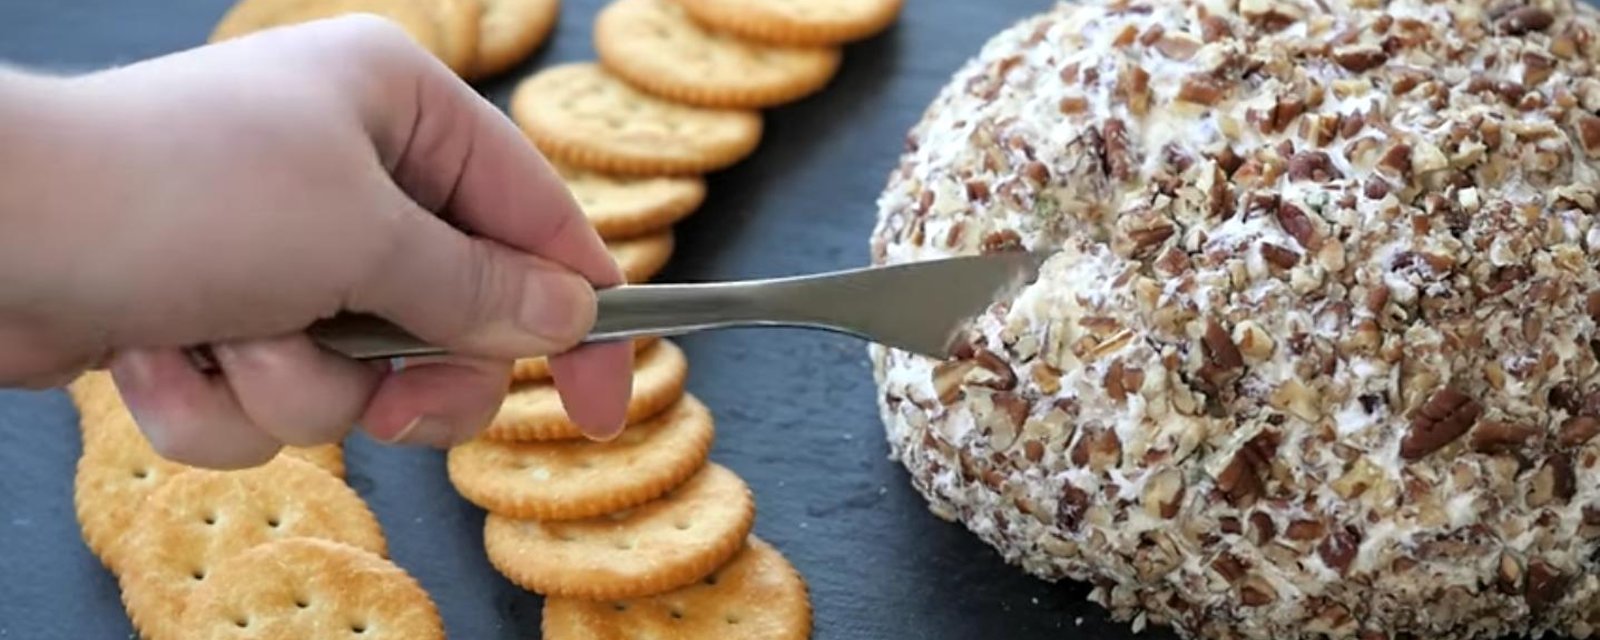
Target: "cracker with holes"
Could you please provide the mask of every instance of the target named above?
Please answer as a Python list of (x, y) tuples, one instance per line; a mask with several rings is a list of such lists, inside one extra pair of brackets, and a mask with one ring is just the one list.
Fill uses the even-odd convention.
[[(551, 376), (548, 359), (544, 357), (534, 357), (515, 360), (513, 371), (513, 382), (540, 382), (550, 380)], [(647, 349), (655, 345), (659, 338), (652, 336), (645, 336), (634, 340), (635, 356)]]
[(662, 593), (703, 579), (739, 551), (752, 527), (756, 508), (748, 485), (731, 471), (710, 461), (686, 482), (659, 498), (631, 509), (577, 521), (551, 521), (519, 520), (490, 513), (485, 524), (485, 548), (491, 564), (509, 580), (527, 590), (546, 596), (591, 599), (630, 598)]
[(708, 29), (691, 19), (675, 0), (615, 0), (597, 15), (593, 43), (606, 70), (647, 92), (674, 101), (709, 108), (762, 109), (792, 102), (821, 90), (840, 68), (841, 51), (833, 47), (784, 47), (749, 41)]
[(789, 561), (773, 546), (751, 534), (744, 548), (730, 561), (705, 578), (687, 586), (658, 595), (628, 600), (602, 601), (567, 598), (546, 598), (543, 614), (542, 635), (545, 640), (604, 640), (626, 638), (651, 638), (657, 640), (716, 638), (723, 640), (801, 640), (810, 637), (813, 613), (806, 583)]
[(134, 525), (120, 546), (122, 598), (135, 627), (149, 640), (165, 640), (187, 637), (180, 622), (186, 597), (203, 583), (216, 565), (259, 544), (286, 537), (317, 537), (345, 543), (382, 555), (388, 552), (382, 529), (369, 508), (352, 489), (327, 472), (300, 459), (281, 456), (262, 466), (236, 471), (190, 469), (168, 480), (151, 493), (132, 520)]
[(650, 235), (670, 227), (695, 211), (706, 198), (706, 182), (702, 176), (667, 176), (641, 177), (595, 172), (554, 161), (554, 166), (591, 224), (603, 239), (618, 240)]
[(190, 593), (180, 622), (184, 638), (195, 640), (287, 640), (347, 638), (353, 640), (428, 640), (446, 637), (437, 605), (412, 576), (388, 559), (356, 546), (317, 538), (291, 537), (265, 543), (217, 563), (205, 581)]
[[(74, 505), (76, 517), (85, 543), (110, 571), (118, 573), (120, 564), (118, 548), (120, 539), (128, 534), (135, 513), (146, 497), (168, 478), (184, 471), (188, 467), (164, 459), (153, 449), (107, 379), (89, 379), (77, 388), (75, 402), (81, 399), (83, 449), (76, 466), (74, 482)], [(336, 444), (310, 448), (286, 448), (280, 456), (306, 460), (339, 477), (344, 473), (342, 448)]]
[[(546, 381), (515, 384), (503, 401), (500, 410), (480, 437), (491, 440), (512, 441), (538, 441), (582, 438), (582, 434), (569, 419), (554, 384)], [(658, 414), (683, 397), (688, 373), (688, 363), (681, 349), (671, 341), (660, 340), (640, 351), (635, 359), (631, 396), (627, 410), (627, 420), (630, 425)]]
[(668, 228), (643, 236), (606, 242), (606, 248), (623, 273), (626, 283), (646, 283), (661, 272), (673, 255), (676, 244), (674, 229)]
[(719, 170), (737, 163), (755, 150), (762, 136), (763, 124), (759, 111), (702, 108), (671, 101), (640, 91), (607, 71), (599, 63), (581, 62), (549, 67), (522, 81), (513, 92), (509, 110), (514, 120), (545, 155), (562, 162), (595, 171), (639, 175), (693, 175)]
[(836, 46), (870, 37), (890, 27), (900, 12), (905, 0), (807, 0), (798, 2), (793, 0), (676, 0), (697, 22), (742, 38), (778, 45), (801, 46)]
[(687, 394), (671, 408), (653, 418), (627, 427), (618, 437), (604, 443), (581, 440), (538, 442), (506, 442), (477, 439), (450, 449), (447, 458), (448, 477), (459, 493), (471, 502), (487, 510), (507, 517), (546, 520), (569, 520), (596, 516), (643, 504), (676, 487), (706, 462), (714, 435), (713, 418), (703, 403)]
[(209, 38), (210, 42), (219, 42), (277, 27), (354, 14), (365, 14), (379, 16), (399, 27), (419, 46), (433, 54), (459, 75), (470, 73), (477, 57), (480, 24), (483, 8), (480, 0), (429, 0), (425, 2), (410, 0), (239, 0), (221, 17)]

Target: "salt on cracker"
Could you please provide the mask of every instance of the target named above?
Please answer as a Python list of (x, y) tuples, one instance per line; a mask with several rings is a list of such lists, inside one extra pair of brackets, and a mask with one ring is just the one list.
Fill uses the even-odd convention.
[(494, 76), (508, 71), (526, 58), (544, 42), (552, 31), (560, 14), (561, 0), (481, 0), (483, 5), (476, 57), (471, 76), (478, 79)]
[(695, 211), (703, 203), (707, 192), (704, 178), (700, 176), (668, 176), (642, 177), (594, 172), (556, 161), (554, 166), (596, 232), (606, 240), (622, 240), (647, 235), (669, 228)]
[[(569, 418), (555, 386), (550, 382), (535, 382), (514, 385), (503, 401), (501, 408), (480, 437), (492, 440), (528, 441), (572, 439), (583, 438), (582, 432)], [(688, 373), (688, 362), (680, 347), (668, 340), (660, 340), (653, 345), (640, 351), (636, 357), (631, 392), (626, 418), (628, 424), (643, 420), (663, 411), (683, 396)]]
[(674, 591), (633, 600), (600, 601), (565, 598), (547, 598), (543, 609), (542, 636), (545, 640), (614, 640), (640, 638), (667, 640), (714, 638), (721, 640), (803, 640), (811, 635), (813, 615), (807, 585), (796, 569), (776, 548), (752, 534), (744, 547), (733, 559), (704, 579)]
[[(548, 359), (542, 356), (538, 357), (518, 359), (514, 362), (513, 375), (513, 383), (537, 382), (549, 380), (551, 376)], [(643, 351), (655, 345), (659, 338), (652, 336), (645, 336), (633, 340), (636, 356)]]
[[(75, 401), (82, 398), (82, 451), (76, 466), (74, 482), (74, 506), (84, 542), (111, 572), (119, 573), (119, 541), (128, 534), (136, 512), (146, 497), (168, 478), (189, 468), (162, 457), (152, 448), (107, 377), (83, 378), (77, 383)], [(345, 470), (342, 448), (337, 444), (308, 448), (285, 448), (278, 456), (298, 458), (312, 463), (342, 479)]]
[(413, 577), (389, 560), (362, 548), (322, 539), (293, 537), (265, 543), (220, 562), (188, 598), (181, 620), (184, 637), (195, 640), (288, 640), (346, 638), (369, 640), (428, 640), (445, 638), (442, 619), (435, 602)]
[(775, 45), (802, 46), (836, 46), (867, 38), (888, 28), (897, 19), (905, 0), (692, 0), (674, 0), (683, 6), (698, 22), (743, 38)]
[(561, 520), (593, 517), (646, 503), (677, 486), (705, 463), (714, 437), (714, 423), (710, 411), (692, 395), (686, 395), (671, 408), (650, 420), (629, 426), (613, 440), (602, 442), (575, 440), (541, 442), (507, 442), (476, 439), (450, 449), (446, 460), (449, 479), (463, 497), (480, 507), (506, 517), (545, 520)]
[(596, 171), (637, 175), (694, 175), (720, 170), (736, 163), (757, 149), (763, 132), (761, 113), (749, 110), (707, 109), (666, 100), (638, 90), (593, 62), (578, 62), (549, 67), (523, 80), (512, 93), (509, 110), (513, 119), (544, 154), (561, 162)]
[(613, 0), (595, 19), (594, 49), (607, 70), (638, 88), (670, 100), (708, 108), (761, 109), (792, 102), (821, 90), (840, 68), (841, 51), (833, 47), (781, 47), (746, 40), (710, 30), (691, 19), (674, 0)]
[(584, 520), (546, 522), (513, 519), (490, 513), (485, 524), (485, 547), (491, 564), (509, 580), (527, 590), (546, 596), (591, 599), (611, 599), (640, 597), (672, 590), (705, 578), (739, 551), (752, 527), (756, 508), (747, 484), (731, 471), (710, 461), (695, 476), (662, 497), (633, 509)]
[(478, 0), (240, 0), (218, 22), (210, 37), (210, 42), (219, 42), (267, 29), (352, 14), (368, 14), (385, 18), (403, 29), (418, 45), (432, 53), (459, 75), (469, 73), (477, 55), (480, 24), (483, 8)]
[(381, 555), (388, 553), (385, 537), (371, 510), (352, 489), (322, 469), (299, 459), (281, 456), (263, 466), (237, 471), (190, 469), (171, 478), (150, 494), (134, 517), (128, 535), (119, 546), (123, 600), (134, 626), (149, 640), (166, 640), (186, 637), (180, 622), (186, 597), (198, 587), (218, 564), (261, 543), (288, 537), (316, 537), (347, 543)]
[(622, 240), (614, 240), (605, 243), (607, 250), (622, 271), (626, 282), (635, 284), (648, 282), (662, 271), (670, 260), (676, 248), (676, 239), (674, 229), (668, 228), (649, 235)]

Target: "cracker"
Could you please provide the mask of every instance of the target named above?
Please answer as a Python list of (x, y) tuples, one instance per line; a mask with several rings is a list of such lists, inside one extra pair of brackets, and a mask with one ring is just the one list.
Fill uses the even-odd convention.
[(664, 230), (693, 213), (703, 202), (706, 196), (706, 184), (701, 176), (672, 176), (638, 177), (594, 172), (555, 161), (555, 167), (596, 232), (606, 240), (619, 240), (640, 237)]
[(104, 370), (85, 371), (63, 388), (69, 399), (78, 411), (80, 432), (85, 433), (100, 422), (102, 418), (120, 407), (122, 402), (121, 396), (110, 373)]
[[(514, 363), (512, 379), (514, 383), (523, 382), (543, 382), (551, 379), (548, 359), (544, 357), (518, 359)], [(646, 336), (633, 340), (636, 356), (657, 343), (659, 338), (651, 336)]]
[[(546, 382), (515, 385), (504, 400), (500, 409), (482, 435), (485, 439), (507, 441), (539, 441), (583, 438), (583, 434), (570, 420), (554, 385)], [(654, 416), (673, 404), (683, 395), (688, 373), (688, 362), (681, 349), (670, 341), (663, 340), (637, 353), (626, 421), (631, 423)]]
[(633, 600), (600, 601), (565, 598), (547, 598), (543, 609), (542, 636), (545, 640), (617, 640), (637, 638), (664, 640), (715, 638), (722, 640), (803, 640), (811, 635), (813, 615), (807, 585), (793, 565), (776, 548), (752, 534), (747, 539), (746, 546), (729, 562), (704, 579), (671, 592)]
[(698, 21), (711, 27), (743, 38), (775, 45), (802, 46), (836, 46), (864, 39), (887, 29), (897, 18), (905, 0), (807, 0), (800, 2), (789, 0), (676, 0)]
[(633, 509), (579, 521), (545, 522), (513, 519), (490, 513), (485, 524), (485, 548), (492, 566), (521, 588), (546, 596), (605, 600), (647, 596), (680, 588), (707, 577), (739, 551), (752, 528), (756, 508), (748, 486), (733, 472), (711, 461), (690, 479), (662, 497)]
[(167, 640), (186, 636), (180, 622), (186, 596), (195, 590), (218, 563), (262, 543), (286, 537), (318, 537), (346, 543), (383, 555), (388, 551), (384, 534), (370, 509), (352, 489), (327, 472), (303, 460), (281, 456), (263, 466), (237, 471), (190, 469), (172, 477), (151, 493), (134, 517), (134, 526), (120, 545), (122, 600), (135, 627), (149, 640)]
[(691, 19), (674, 0), (615, 0), (598, 14), (594, 30), (594, 47), (607, 70), (642, 90), (675, 101), (708, 108), (754, 109), (768, 108), (795, 101), (822, 90), (840, 67), (841, 51), (832, 47), (781, 47), (745, 40), (707, 29)]
[(182, 616), (183, 637), (198, 640), (293, 640), (331, 638), (359, 638), (363, 640), (424, 640), (445, 638), (445, 629), (436, 604), (415, 578), (391, 561), (366, 550), (346, 544), (316, 538), (292, 537), (265, 543), (218, 563), (205, 581), (190, 595)]
[(480, 80), (507, 72), (525, 59), (545, 41), (552, 31), (560, 14), (561, 0), (481, 0), (483, 7), (475, 62), (471, 76)]
[(701, 108), (666, 100), (636, 89), (591, 61), (549, 67), (522, 81), (513, 92), (509, 109), (514, 120), (541, 151), (550, 158), (593, 171), (638, 175), (694, 175), (720, 170), (738, 162), (757, 149), (764, 126), (759, 111)]
[(660, 273), (670, 260), (675, 251), (676, 243), (675, 231), (670, 228), (652, 234), (631, 239), (608, 241), (605, 246), (623, 272), (626, 282), (635, 284), (647, 282)]
[[(107, 377), (83, 380), (78, 389), (88, 406), (100, 408), (85, 414), (82, 452), (76, 466), (74, 485), (74, 506), (83, 541), (108, 569), (115, 573), (119, 571), (118, 541), (129, 531), (135, 513), (146, 497), (168, 478), (186, 470), (187, 466), (164, 459), (151, 447)], [(338, 444), (310, 448), (284, 448), (279, 457), (294, 457), (310, 462), (342, 479), (345, 470), (342, 449)]]
[(617, 438), (604, 442), (577, 440), (538, 442), (511, 442), (476, 439), (451, 449), (446, 457), (449, 480), (464, 498), (484, 509), (507, 517), (543, 520), (567, 520), (588, 518), (636, 506), (658, 497), (677, 486), (706, 462), (714, 435), (714, 419), (706, 407), (692, 395), (686, 395), (670, 409), (646, 421), (630, 425)]
[(400, 27), (420, 46), (432, 53), (459, 75), (470, 72), (477, 54), (480, 23), (483, 7), (478, 0), (240, 0), (218, 22), (210, 37), (210, 42), (219, 42), (267, 29), (357, 13), (370, 14), (386, 18)]

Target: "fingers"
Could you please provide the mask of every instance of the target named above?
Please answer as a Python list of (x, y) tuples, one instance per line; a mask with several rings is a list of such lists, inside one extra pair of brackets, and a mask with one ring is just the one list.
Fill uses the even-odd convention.
[(625, 426), (627, 405), (632, 392), (632, 364), (635, 350), (630, 342), (619, 342), (588, 345), (550, 358), (551, 374), (568, 416), (588, 438), (607, 441), (619, 434)]
[(285, 445), (305, 447), (340, 441), (361, 416), (383, 373), (378, 369), (322, 350), (303, 334), (213, 346), (213, 352), (241, 409), (254, 425)]
[(465, 441), (487, 426), (497, 412), (509, 386), (511, 367), (507, 362), (450, 357), (431, 361), (413, 362), (386, 376), (378, 387), (360, 420), (363, 430), (379, 441), (446, 448)]
[(208, 377), (196, 370), (187, 356), (179, 349), (126, 350), (117, 354), (110, 360), (110, 371), (130, 411), (153, 448), (165, 458), (187, 465), (210, 468), (232, 469), (256, 466), (271, 460), (281, 449), (281, 443), (252, 424), (224, 381)]

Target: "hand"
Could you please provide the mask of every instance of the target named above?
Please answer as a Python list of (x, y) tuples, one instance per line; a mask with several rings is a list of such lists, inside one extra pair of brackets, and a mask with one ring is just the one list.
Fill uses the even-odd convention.
[[(620, 430), (631, 382), (632, 349), (626, 344), (574, 347), (589, 330), (595, 315), (594, 288), (619, 284), (623, 276), (555, 173), (509, 120), (399, 30), (375, 17), (349, 17), (275, 30), (110, 71), (64, 79), (0, 76), (0, 206), (0, 384), (57, 385), (89, 367), (107, 363), (127, 404), (158, 452), (179, 462), (222, 469), (268, 461), (284, 445), (307, 446), (336, 441), (356, 424), (378, 440), (443, 447), (463, 441), (489, 422), (507, 389), (512, 358), (546, 354), (570, 416), (594, 438)], [(408, 364), (400, 370), (353, 361), (316, 347), (302, 332), (310, 323), (343, 310), (377, 314), (461, 356)], [(182, 348), (210, 343), (223, 371), (210, 378), (191, 365)]]

